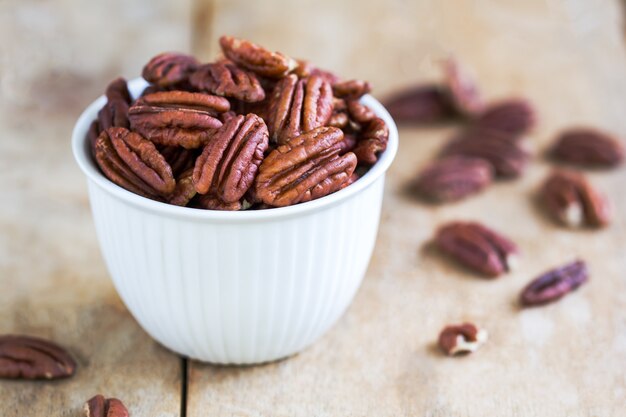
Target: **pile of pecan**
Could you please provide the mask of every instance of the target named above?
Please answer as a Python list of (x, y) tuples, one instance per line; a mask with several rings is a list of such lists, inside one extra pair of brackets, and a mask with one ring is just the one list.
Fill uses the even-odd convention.
[[(535, 108), (524, 98), (512, 98), (486, 105), (471, 77), (454, 60), (447, 60), (443, 65), (444, 81), (439, 84), (426, 84), (410, 88), (389, 98), (385, 104), (398, 123), (424, 125), (444, 122), (454, 119), (463, 121), (464, 125), (441, 149), (435, 161), (427, 165), (410, 184), (410, 188), (421, 198), (431, 202), (444, 203), (458, 201), (483, 190), (495, 180), (517, 178), (523, 174), (531, 157), (525, 146), (526, 137), (532, 130), (537, 120)], [(477, 222), (453, 221), (440, 226), (434, 238), (434, 244), (441, 253), (458, 264), (483, 276), (494, 278), (511, 271), (516, 265), (520, 250), (510, 238)], [(546, 215), (562, 226), (574, 228), (582, 227), (597, 228), (606, 226), (611, 222), (612, 212), (610, 201), (579, 171), (560, 168), (551, 172), (538, 188), (537, 198)], [(576, 127), (562, 131), (546, 153), (547, 159), (559, 164), (578, 168), (611, 169), (621, 164), (624, 158), (624, 150), (621, 141), (612, 135), (594, 128)], [(521, 307), (539, 306), (556, 301), (588, 281), (588, 268), (584, 261), (576, 260), (541, 274), (523, 288), (518, 298)], [(487, 332), (472, 323), (445, 326), (438, 339), (439, 348), (448, 355), (466, 354), (474, 351), (487, 340)]]
[(96, 161), (104, 175), (119, 186), (147, 198), (180, 206), (218, 210), (264, 209), (287, 206), (323, 197), (353, 183), (376, 162), (387, 145), (389, 131), (384, 121), (359, 100), (371, 90), (368, 82), (357, 80), (343, 80), (331, 72), (241, 39), (223, 35), (219, 42), (224, 55), (212, 63), (201, 63), (192, 56), (176, 53), (163, 53), (150, 60), (143, 69), (143, 76), (150, 84), (136, 100), (131, 97), (124, 79), (116, 79), (106, 89), (106, 103), (91, 126), (88, 135)]

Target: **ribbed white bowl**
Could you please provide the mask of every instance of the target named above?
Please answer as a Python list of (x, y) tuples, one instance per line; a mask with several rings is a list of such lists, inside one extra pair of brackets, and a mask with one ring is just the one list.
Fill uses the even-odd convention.
[[(83, 112), (74, 128), (72, 142), (74, 157), (87, 177), (90, 200), (101, 250), (118, 293), (134, 317), (151, 336), (170, 349), (194, 359), (223, 364), (249, 364), (270, 361), (291, 355), (310, 345), (333, 325), (350, 304), (366, 270), (376, 238), (384, 185), (384, 176), (396, 153), (398, 141), (396, 125), (386, 111), (373, 97), (367, 96), (362, 100), (385, 120), (391, 130), (388, 147), (374, 167), (355, 183), (336, 193), (314, 201), (278, 209), (236, 212), (209, 211), (173, 206), (143, 198), (116, 186), (102, 175), (90, 155), (86, 132), (106, 98), (100, 97)], [(131, 93), (136, 97), (146, 85), (142, 78), (129, 82)]]

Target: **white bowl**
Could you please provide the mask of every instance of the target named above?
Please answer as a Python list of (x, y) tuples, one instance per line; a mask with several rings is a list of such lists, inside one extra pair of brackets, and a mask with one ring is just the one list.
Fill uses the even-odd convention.
[[(73, 130), (72, 147), (76, 161), (87, 177), (90, 200), (101, 250), (118, 293), (139, 324), (155, 339), (168, 348), (191, 358), (221, 364), (248, 364), (272, 361), (298, 352), (313, 343), (332, 326), (348, 307), (363, 278), (376, 240), (385, 175), (397, 151), (398, 135), (394, 121), (380, 103), (370, 96), (362, 98), (388, 125), (390, 133), (387, 149), (373, 167), (355, 183), (338, 192), (316, 200), (292, 206), (265, 210), (232, 212), (201, 210), (165, 204), (141, 197), (116, 185), (103, 176), (91, 156), (86, 136), (89, 126), (106, 100), (102, 95), (81, 114)], [(146, 85), (142, 78), (129, 82), (130, 93), (137, 97)]]

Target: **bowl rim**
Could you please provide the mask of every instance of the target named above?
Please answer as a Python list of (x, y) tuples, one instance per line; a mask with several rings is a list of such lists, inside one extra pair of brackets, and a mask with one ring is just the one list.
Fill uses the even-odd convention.
[[(386, 150), (381, 154), (377, 162), (361, 177), (354, 183), (343, 189), (318, 199), (289, 206), (262, 210), (221, 211), (217, 210), (208, 210), (177, 206), (149, 199), (131, 192), (115, 184), (103, 175), (89, 152), (87, 133), (91, 123), (96, 119), (99, 109), (107, 102), (103, 94), (86, 107), (79, 117), (73, 129), (72, 136), (72, 149), (74, 157), (79, 167), (90, 181), (117, 198), (145, 210), (156, 213), (180, 218), (231, 221), (261, 220), (285, 218), (325, 209), (335, 205), (366, 189), (384, 174), (391, 164), (397, 152), (398, 146), (398, 133), (397, 126), (388, 112), (380, 102), (368, 94), (361, 99), (363, 103), (369, 106), (377, 116), (383, 118), (389, 129), (389, 138)], [(128, 81), (128, 87), (133, 97), (137, 97), (148, 84), (143, 78), (139, 77)]]

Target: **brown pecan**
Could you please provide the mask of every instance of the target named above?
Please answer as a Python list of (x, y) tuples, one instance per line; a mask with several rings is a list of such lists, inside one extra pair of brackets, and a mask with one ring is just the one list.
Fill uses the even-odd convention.
[(265, 93), (257, 77), (254, 73), (241, 69), (231, 62), (227, 61), (222, 62), (206, 64), (200, 67), (190, 76), (189, 81), (192, 86), (200, 90), (207, 91), (218, 96), (231, 97), (247, 102), (256, 102), (264, 100)]
[(0, 378), (15, 379), (55, 379), (68, 377), (74, 375), (76, 364), (72, 357), (62, 348), (54, 343), (40, 338), (18, 335), (1, 335), (0, 340)]
[(526, 166), (530, 156), (516, 141), (506, 140), (494, 135), (486, 134), (479, 136), (475, 134), (476, 130), (471, 129), (453, 138), (441, 151), (441, 156), (462, 156), (480, 158), (486, 160), (493, 166), (496, 176), (504, 178), (514, 178), (520, 176), (523, 172)]
[(624, 150), (620, 141), (615, 137), (608, 133), (590, 128), (576, 128), (565, 131), (560, 135), (551, 151), (552, 156), (558, 161), (586, 167), (599, 167), (610, 168), (618, 165), (624, 160)]
[(159, 195), (166, 195), (174, 191), (175, 183), (170, 166), (156, 148), (154, 144), (137, 133), (128, 130), (124, 128), (113, 127), (103, 131), (96, 142), (96, 161), (104, 173), (111, 181), (128, 190), (152, 199)]
[(231, 203), (226, 203), (222, 201), (218, 198), (211, 194), (204, 195), (198, 195), (194, 198), (190, 204), (190, 206), (197, 208), (209, 210), (232, 211), (238, 211), (242, 209), (242, 205), (240, 201), (238, 201)]
[(371, 91), (371, 86), (368, 81), (358, 80), (349, 80), (345, 81), (334, 83), (332, 87), (334, 95), (339, 98), (349, 99), (356, 100), (360, 98)]
[(232, 61), (241, 66), (265, 77), (278, 78), (282, 77), (297, 66), (297, 63), (292, 59), (278, 52), (272, 52), (260, 46), (246, 40), (236, 38), (229, 36), (222, 36), (219, 40), (221, 48), (225, 56)]
[(450, 97), (450, 101), (452, 105), (460, 115), (472, 116), (481, 112), (485, 106), (475, 83), (471, 76), (453, 59), (448, 59), (443, 64), (443, 68), (445, 77), (445, 81)]
[(523, 306), (537, 306), (546, 304), (557, 300), (576, 289), (588, 280), (588, 273), (586, 265), (583, 261), (578, 260), (558, 268), (546, 272), (528, 284), (523, 290), (520, 296), (520, 301)]
[(389, 130), (385, 122), (380, 118), (376, 117), (369, 122), (364, 130), (360, 134), (356, 145), (353, 151), (357, 158), (359, 164), (368, 165), (373, 165), (378, 159), (378, 155), (386, 149), (389, 136)]
[(540, 194), (540, 199), (548, 213), (556, 220), (569, 227), (579, 227), (583, 226), (596, 227), (606, 226), (611, 222), (612, 210), (608, 199), (597, 190), (580, 174), (569, 171), (554, 171), (543, 184)]
[(492, 182), (493, 172), (491, 165), (482, 159), (456, 156), (441, 159), (432, 163), (422, 170), (413, 186), (414, 190), (422, 197), (433, 202), (448, 202), (460, 200), (470, 195), (477, 193), (482, 190)]
[[(100, 132), (111, 127), (129, 127), (128, 112), (131, 101), (131, 97), (127, 87), (126, 81), (122, 78), (117, 78), (108, 85), (105, 92), (107, 98), (107, 102), (98, 113), (98, 122), (97, 126), (92, 126), (89, 133), (90, 137), (95, 134), (96, 140)], [(93, 144), (95, 146), (95, 138)]]
[(425, 124), (441, 122), (451, 117), (454, 113), (448, 96), (439, 86), (431, 85), (423, 85), (393, 94), (385, 102), (385, 106), (393, 118), (397, 123), (416, 124)]
[(518, 248), (512, 241), (498, 233), (476, 222), (452, 222), (443, 226), (438, 230), (435, 241), (438, 248), (456, 261), (486, 276), (495, 277), (513, 269), (516, 265), (519, 252)]
[(353, 151), (356, 146), (358, 142), (358, 138), (355, 134), (345, 133), (344, 132), (344, 137), (342, 141), (338, 144), (340, 149), (339, 154), (341, 155), (345, 153)]
[(292, 73), (298, 76), (298, 78), (306, 78), (313, 75), (318, 75), (326, 80), (332, 84), (330, 85), (340, 82), (340, 77), (333, 73), (327, 70), (316, 67), (306, 60), (296, 59), (297, 66), (293, 69)]
[(176, 185), (174, 191), (168, 196), (167, 203), (180, 206), (186, 206), (193, 198), (197, 193), (193, 181), (193, 168), (189, 168), (177, 177)]
[(341, 186), (353, 173), (357, 163), (356, 156), (350, 152), (340, 156), (338, 154), (340, 149), (338, 145), (343, 140), (343, 133), (339, 129), (331, 127), (320, 127), (289, 140), (286, 144), (279, 146), (266, 157), (259, 168), (259, 174), (256, 180), (256, 194), (263, 202), (272, 206), (285, 206), (322, 197), (338, 190)]
[(351, 119), (360, 124), (366, 124), (373, 120), (377, 116), (370, 108), (363, 104), (359, 102), (361, 101), (351, 99), (346, 101), (347, 110), (349, 115)]
[(130, 417), (127, 409), (119, 399), (111, 398), (106, 399), (101, 395), (96, 395), (85, 403), (84, 407), (85, 417)]
[(100, 133), (100, 129), (98, 120), (94, 120), (90, 125), (90, 126), (87, 133), (87, 138), (89, 142), (91, 151), (92, 151), (92, 155), (95, 156), (95, 144), (98, 137)]
[(226, 98), (207, 94), (178, 91), (168, 91), (147, 95), (137, 100), (131, 107), (129, 111), (129, 117), (132, 129), (141, 134), (155, 143), (163, 145), (180, 146), (190, 149), (202, 147), (223, 123), (216, 117), (219, 113), (229, 111), (230, 105)]
[(313, 76), (299, 81), (293, 73), (284, 78), (277, 84), (270, 100), (268, 124), (271, 140), (283, 145), (288, 139), (298, 136), (303, 133), (324, 125), (328, 122), (333, 110), (333, 103), (332, 90), (330, 84), (319, 76)]
[(201, 194), (211, 193), (226, 203), (233, 203), (240, 200), (253, 183), (268, 144), (268, 132), (264, 121), (256, 115), (249, 113), (246, 117), (239, 115), (227, 121), (203, 150), (202, 154), (198, 157), (194, 168), (193, 179), (196, 190)]
[(450, 325), (445, 327), (441, 332), (439, 336), (438, 343), (441, 350), (447, 355), (468, 354), (474, 352), (483, 344), (487, 341), (488, 337), (486, 330), (482, 329), (471, 323), (465, 323), (458, 325)]
[(174, 177), (177, 177), (185, 171), (194, 166), (195, 161), (197, 154), (195, 150), (191, 150), (176, 146), (162, 146), (157, 148), (170, 166)]
[(166, 52), (153, 57), (144, 67), (142, 73), (143, 78), (149, 82), (157, 85), (161, 87), (168, 87), (176, 85), (186, 81), (191, 74), (199, 66), (199, 62), (192, 56), (173, 52)]
[(474, 125), (483, 129), (490, 129), (502, 131), (515, 135), (522, 135), (530, 131), (534, 126), (536, 122), (536, 115), (533, 107), (527, 100), (520, 98), (514, 98), (489, 105), (475, 120)]

